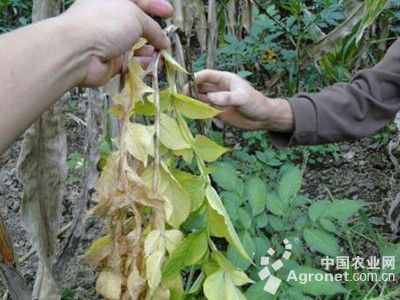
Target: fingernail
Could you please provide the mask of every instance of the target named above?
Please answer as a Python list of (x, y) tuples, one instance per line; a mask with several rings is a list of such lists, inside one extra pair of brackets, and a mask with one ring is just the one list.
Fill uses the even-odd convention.
[(164, 9), (167, 9), (171, 11), (171, 12), (173, 11), (173, 7), (172, 6), (169, 2), (165, 1), (163, 1), (159, 4), (161, 4), (161, 7), (162, 5)]

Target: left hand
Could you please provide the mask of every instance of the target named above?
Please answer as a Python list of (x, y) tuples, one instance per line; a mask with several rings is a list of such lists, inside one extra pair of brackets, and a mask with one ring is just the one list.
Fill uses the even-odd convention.
[(79, 85), (97, 87), (103, 85), (110, 79), (121, 71), (124, 61), (124, 54), (142, 37), (146, 38), (151, 46), (139, 50), (137, 59), (144, 66), (150, 62), (154, 49), (165, 49), (170, 46), (170, 42), (159, 25), (147, 13), (162, 17), (167, 17), (172, 15), (172, 6), (165, 0), (78, 0), (63, 14), (59, 18), (71, 28), (78, 28), (77, 41), (86, 52), (82, 58), (84, 65), (86, 76)]

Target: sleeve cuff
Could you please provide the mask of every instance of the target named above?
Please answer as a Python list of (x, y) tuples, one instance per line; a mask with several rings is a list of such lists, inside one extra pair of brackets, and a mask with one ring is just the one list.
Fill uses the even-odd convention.
[(293, 133), (283, 133), (271, 132), (271, 137), (273, 145), (279, 149), (283, 149), (292, 146), (302, 144), (315, 144), (317, 135), (316, 133), (317, 123), (317, 112), (315, 107), (313, 103), (307, 96), (307, 94), (302, 94), (289, 99), (288, 100), (290, 104), (293, 113), (294, 121), (294, 129)]

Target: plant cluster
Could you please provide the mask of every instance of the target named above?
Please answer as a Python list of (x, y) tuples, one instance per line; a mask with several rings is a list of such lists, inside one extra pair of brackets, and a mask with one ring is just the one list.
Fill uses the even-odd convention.
[(0, 0), (0, 34), (10, 31), (18, 27), (24, 26), (30, 23), (31, 19), (32, 5), (32, 1), (26, 0)]
[[(199, 120), (214, 117), (219, 111), (203, 103), (178, 93), (175, 82), (175, 71), (186, 72), (165, 50), (156, 55), (152, 64), (152, 88), (143, 83), (146, 73), (132, 58), (128, 63), (122, 92), (115, 97), (110, 112), (118, 121), (119, 134), (116, 143), (117, 149), (111, 153), (96, 186), (99, 201), (90, 213), (106, 217), (108, 234), (94, 242), (86, 254), (88, 261), (101, 269), (96, 285), (96, 291), (106, 299), (181, 299), (202, 293), (209, 299), (245, 299), (239, 287), (251, 282), (245, 273), (231, 264), (215, 242), (215, 238), (223, 238), (247, 261), (251, 261), (238, 236), (217, 192), (211, 184), (207, 163), (216, 161), (227, 150), (203, 135), (198, 134), (194, 136), (187, 125), (186, 118)], [(157, 67), (162, 56), (165, 61), (168, 88), (159, 93)], [(196, 171), (189, 173), (189, 168), (178, 168), (183, 162)], [(141, 41), (132, 51), (144, 45), (146, 41)]]
[[(349, 299), (360, 299), (366, 295), (374, 294), (377, 283), (351, 282), (340, 283), (331, 281), (319, 282), (313, 281), (303, 284), (292, 282), (283, 283), (276, 297), (266, 294), (263, 288), (265, 283), (259, 279), (261, 257), (266, 255), (268, 248), (277, 249), (278, 257), (285, 251), (281, 241), (288, 239), (293, 246), (291, 259), (285, 262), (283, 268), (276, 273), (279, 278), (286, 278), (292, 269), (297, 273), (322, 274), (321, 259), (327, 256), (333, 258), (342, 255), (353, 257), (366, 255), (365, 248), (369, 249), (368, 254), (377, 253), (376, 256), (383, 256), (390, 252), (396, 259), (400, 257), (400, 245), (388, 243), (386, 238), (372, 227), (365, 212), (361, 201), (335, 199), (331, 194), (329, 199), (313, 202), (300, 192), (304, 169), (285, 164), (279, 167), (263, 167), (267, 169), (276, 168), (274, 180), (270, 179), (266, 180), (267, 173), (256, 173), (255, 168), (233, 166), (234, 161), (214, 163), (211, 167), (216, 171), (211, 175), (213, 180), (218, 186), (222, 200), (244, 246), (247, 252), (255, 264), (251, 264), (242, 258), (234, 248), (228, 245), (226, 251), (228, 260), (235, 266), (244, 271), (256, 283), (249, 286), (245, 294), (247, 298), (252, 300), (271, 299), (306, 299), (310, 296), (327, 298), (344, 293)], [(388, 289), (387, 295), (400, 292), (395, 287), (381, 283), (382, 287), (381, 293)], [(350, 274), (361, 271), (351, 266)], [(375, 270), (378, 275), (386, 270)], [(399, 268), (393, 271), (399, 275)]]

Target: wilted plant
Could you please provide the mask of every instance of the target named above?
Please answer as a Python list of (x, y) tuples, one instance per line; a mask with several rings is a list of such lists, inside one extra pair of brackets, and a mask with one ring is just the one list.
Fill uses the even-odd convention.
[[(115, 97), (110, 112), (118, 121), (118, 136), (115, 142), (117, 150), (112, 153), (96, 185), (98, 203), (90, 213), (106, 217), (108, 234), (94, 242), (86, 254), (88, 261), (101, 269), (96, 285), (97, 292), (107, 299), (182, 299), (185, 293), (195, 295), (201, 292), (201, 286), (207, 299), (221, 299), (221, 292), (226, 294), (229, 299), (245, 299), (238, 287), (251, 281), (243, 272), (231, 265), (214, 243), (213, 237), (225, 238), (245, 258), (250, 260), (237, 235), (219, 196), (211, 184), (206, 163), (215, 161), (227, 150), (203, 135), (192, 135), (185, 118), (198, 120), (214, 117), (219, 111), (203, 103), (178, 93), (174, 78), (176, 72), (187, 72), (164, 50), (155, 55), (148, 72), (144, 71), (134, 59), (129, 59), (122, 92)], [(158, 67), (161, 56), (165, 61), (165, 66), (168, 88), (159, 93)], [(143, 78), (152, 73), (152, 88), (146, 85)], [(134, 52), (147, 42), (143, 39), (133, 48)], [(195, 173), (188, 172), (189, 168), (177, 168), (182, 165), (193, 166)], [(181, 272), (189, 267), (189, 274), (183, 278)], [(136, 120), (146, 120), (142, 124)]]

